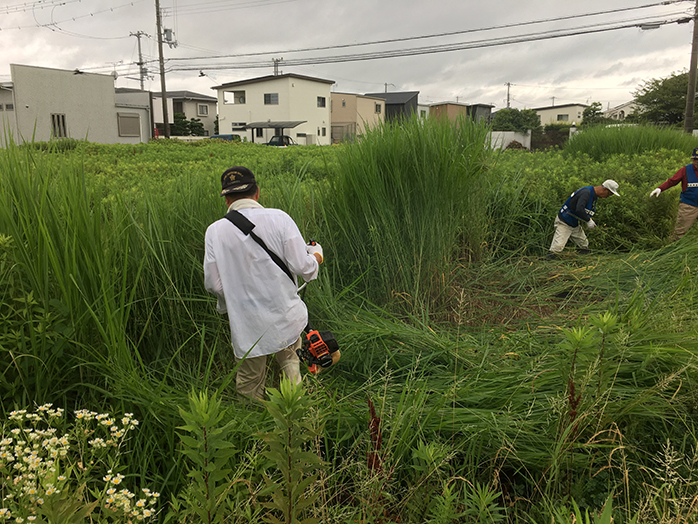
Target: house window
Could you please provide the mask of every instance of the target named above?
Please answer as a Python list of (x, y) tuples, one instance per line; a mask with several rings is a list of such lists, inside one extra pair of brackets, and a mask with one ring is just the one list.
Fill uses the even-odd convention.
[(65, 114), (51, 114), (52, 130), (52, 136), (55, 138), (62, 138), (67, 137), (65, 118)]
[(322, 135), (323, 137), (326, 136), (326, 128), (324, 127), (322, 127)]
[(5, 110), (8, 111), (13, 111), (14, 109), (14, 104), (12, 103), (7, 103), (9, 104), (5, 104)]
[(375, 113), (380, 115), (382, 108), (380, 103), (375, 103)]
[(228, 105), (233, 104), (245, 104), (246, 100), (245, 99), (245, 91), (224, 91), (223, 95), (224, 99), (224, 104)]
[(569, 121), (569, 114), (558, 114), (557, 117), (557, 121)]
[(117, 116), (119, 137), (140, 137), (140, 116), (136, 113), (118, 113)]
[(183, 102), (181, 101), (173, 101), (173, 113), (185, 114), (184, 113), (183, 106)]
[(420, 114), (421, 118), (426, 118), (427, 115), (426, 110), (420, 110)]
[(256, 128), (255, 131), (255, 136), (260, 138), (263, 137), (263, 129), (261, 128)]
[(3, 104), (0, 104), (0, 111), (3, 111)]
[(342, 107), (346, 107), (346, 103), (345, 99), (342, 99)]
[(317, 99), (317, 107), (322, 108), (326, 107), (326, 99), (327, 98), (318, 96)]
[(197, 116), (208, 116), (208, 109), (209, 109), (207, 104), (197, 104)]
[(264, 94), (264, 104), (267, 105), (278, 105), (278, 93), (268, 93)]

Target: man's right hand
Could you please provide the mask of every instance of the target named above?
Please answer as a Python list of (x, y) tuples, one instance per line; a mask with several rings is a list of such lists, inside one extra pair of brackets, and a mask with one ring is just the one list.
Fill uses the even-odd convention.
[(588, 222), (587, 223), (587, 228), (590, 229), (594, 229), (596, 226), (595, 222), (590, 218)]
[(306, 249), (307, 253), (315, 256), (320, 265), (324, 260), (323, 253), (323, 249), (319, 243), (315, 242), (314, 244), (307, 244)]
[(651, 192), (649, 196), (652, 197), (658, 197), (661, 192), (661, 190), (660, 188), (656, 188)]

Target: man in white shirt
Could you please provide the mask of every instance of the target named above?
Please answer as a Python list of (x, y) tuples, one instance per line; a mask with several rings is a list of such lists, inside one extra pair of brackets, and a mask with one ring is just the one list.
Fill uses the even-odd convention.
[[(236, 379), (237, 391), (245, 396), (263, 400), (267, 355), (275, 354), (282, 372), (296, 383), (301, 382), (300, 364), (296, 351), (301, 345), (301, 335), (308, 323), (307, 309), (297, 292), (297, 276), (301, 276), (306, 282), (316, 278), (323, 255), (320, 245), (307, 246), (294, 220), (282, 210), (264, 208), (258, 203), (259, 189), (253, 174), (249, 169), (240, 166), (227, 169), (221, 177), (221, 196), (225, 197), (228, 215), (208, 226), (205, 237), (204, 280), (206, 289), (218, 297), (217, 309), (220, 314), (228, 313), (232, 344), (236, 360), (239, 364)], [(231, 220), (236, 211), (250, 222), (254, 232), (247, 234)], [(258, 237), (281, 262), (277, 264), (253, 236)]]

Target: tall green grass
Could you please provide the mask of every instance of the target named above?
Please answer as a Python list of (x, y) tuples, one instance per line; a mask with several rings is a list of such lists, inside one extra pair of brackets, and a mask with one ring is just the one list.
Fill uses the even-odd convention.
[(484, 198), (491, 152), (488, 143), (487, 127), (464, 118), (455, 123), (439, 120), (414, 118), (397, 124), (387, 124), (371, 130), (356, 144), (348, 146), (339, 158), (337, 172), (331, 181), (331, 190), (323, 203), (332, 240), (332, 251), (336, 260), (335, 271), (344, 286), (358, 279), (361, 292), (379, 303), (400, 302), (411, 312), (428, 310), (438, 298), (439, 292), (457, 265), (481, 258), (487, 219)]
[(563, 149), (565, 155), (585, 154), (597, 161), (607, 160), (610, 156), (621, 154), (632, 155), (650, 154), (663, 149), (679, 150), (688, 158), (693, 149), (698, 146), (698, 138), (675, 129), (649, 126), (628, 126), (622, 125), (617, 127), (611, 126), (597, 126), (585, 129), (572, 136)]

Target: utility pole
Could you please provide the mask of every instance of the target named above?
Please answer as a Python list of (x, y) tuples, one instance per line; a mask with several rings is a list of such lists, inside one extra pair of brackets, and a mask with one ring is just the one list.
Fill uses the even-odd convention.
[(163, 40), (161, 24), (161, 17), (160, 4), (159, 0), (155, 0), (156, 14), (157, 37), (159, 58), (160, 78), (161, 85), (162, 103), (165, 137), (170, 139), (170, 130), (168, 113), (167, 108), (167, 98), (165, 78), (165, 74), (163, 52)]
[(280, 74), (279, 67), (279, 62), (280, 64), (283, 60), (283, 58), (279, 58), (275, 59), (272, 59), (272, 60), (274, 64), (274, 76), (278, 76)]
[(506, 107), (507, 109), (510, 108), (510, 89), (511, 83), (509, 82), (508, 81), (505, 85), (507, 86), (507, 90)]
[(554, 108), (554, 102), (556, 97), (554, 95), (553, 97), (551, 97), (552, 101), (552, 105)]
[(698, 63), (698, 0), (696, 0), (696, 5), (694, 10), (693, 23), (694, 23), (693, 32), (692, 48), (688, 81), (688, 88), (687, 92), (684, 125), (684, 132), (692, 135), (694, 126), (694, 111), (696, 92), (696, 70)]
[(141, 47), (141, 36), (150, 36), (145, 33), (141, 31), (134, 33), (130, 32), (130, 36), (136, 36), (138, 43), (138, 60), (137, 65), (139, 66), (140, 78), (140, 88), (143, 92), (144, 88), (144, 81), (147, 74), (147, 70), (144, 66)]

